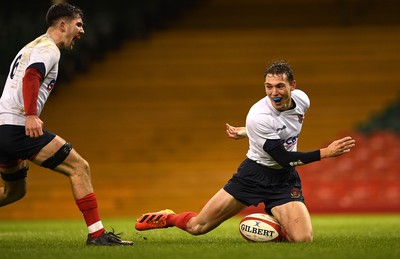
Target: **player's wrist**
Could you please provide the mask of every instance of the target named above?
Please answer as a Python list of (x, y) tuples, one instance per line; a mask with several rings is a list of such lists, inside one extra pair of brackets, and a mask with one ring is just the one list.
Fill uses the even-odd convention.
[(238, 136), (243, 138), (247, 137), (246, 127), (245, 129), (245, 127), (241, 127), (239, 131), (237, 133)]
[(322, 159), (330, 157), (329, 156), (327, 150), (327, 148), (324, 148), (320, 149), (320, 158)]

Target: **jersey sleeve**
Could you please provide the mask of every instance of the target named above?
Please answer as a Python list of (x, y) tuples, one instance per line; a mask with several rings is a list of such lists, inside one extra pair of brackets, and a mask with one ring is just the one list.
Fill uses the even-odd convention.
[(294, 97), (296, 104), (299, 106), (303, 113), (306, 113), (310, 106), (310, 100), (307, 94), (304, 92), (298, 89), (296, 89), (292, 91), (292, 97)]
[(316, 150), (309, 152), (290, 152), (286, 150), (280, 140), (275, 140), (267, 139), (263, 147), (264, 150), (279, 164), (283, 167), (290, 167), (302, 165), (321, 160), (320, 154), (320, 150)]
[[(29, 67), (26, 71), (25, 75), (23, 79), (23, 84), (22, 88), (24, 103), (25, 114), (26, 116), (31, 115), (37, 115), (37, 103), (40, 84), (41, 79), (42, 80), (43, 76), (40, 71), (36, 69), (33, 67)], [(39, 63), (34, 63), (37, 64)]]
[(278, 139), (280, 138), (276, 131), (273, 127), (273, 121), (271, 117), (270, 116), (266, 116), (261, 120), (257, 120), (253, 121), (252, 125), (255, 136), (256, 137), (257, 137), (263, 144), (266, 139)]

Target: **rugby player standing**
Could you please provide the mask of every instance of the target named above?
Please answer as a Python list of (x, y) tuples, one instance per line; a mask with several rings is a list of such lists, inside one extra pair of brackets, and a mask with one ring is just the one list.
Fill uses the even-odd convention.
[(82, 213), (89, 232), (86, 243), (88, 245), (133, 245), (132, 241), (122, 241), (117, 233), (105, 231), (99, 215), (97, 200), (91, 183), (90, 168), (88, 162), (81, 157), (70, 144), (60, 137), (43, 128), (43, 122), (39, 117), (46, 101), (54, 86), (57, 78), (60, 55), (60, 49), (72, 49), (84, 33), (83, 24), (83, 13), (81, 9), (66, 3), (60, 3), (51, 6), (47, 12), (46, 19), (48, 26), (46, 33), (40, 36), (22, 48), (18, 53), (12, 63), (10, 69), (0, 101), (0, 171), (3, 185), (0, 189), (0, 207), (14, 202), (24, 197), (26, 190), (26, 178), (28, 169), (27, 160), (65, 175), (69, 178), (74, 198), (78, 207)]

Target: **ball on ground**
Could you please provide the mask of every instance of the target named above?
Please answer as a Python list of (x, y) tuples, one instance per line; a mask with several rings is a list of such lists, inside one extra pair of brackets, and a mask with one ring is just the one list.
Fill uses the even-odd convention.
[(246, 216), (241, 220), (239, 226), (239, 230), (241, 234), (246, 240), (256, 242), (266, 242), (273, 241), (278, 242), (284, 240), (284, 232), (281, 226), (277, 220), (273, 217), (269, 215), (261, 213), (255, 213)]

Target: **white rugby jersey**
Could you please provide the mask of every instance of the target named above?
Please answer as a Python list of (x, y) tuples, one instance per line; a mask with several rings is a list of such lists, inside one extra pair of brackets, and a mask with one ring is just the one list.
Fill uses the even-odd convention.
[(297, 143), (304, 119), (305, 112), (306, 112), (310, 105), (310, 101), (307, 95), (301, 90), (296, 89), (292, 91), (292, 99), (295, 104), (295, 108), (280, 112), (273, 107), (269, 98), (265, 97), (253, 105), (249, 111), (246, 120), (246, 130), (249, 141), (249, 149), (247, 153), (248, 158), (261, 164), (273, 168), (282, 168), (273, 158), (264, 151), (263, 146), (267, 139), (282, 139), (286, 151), (297, 151)]
[(38, 117), (39, 116), (50, 93), (54, 86), (58, 72), (58, 64), (60, 57), (60, 51), (53, 40), (45, 33), (29, 43), (20, 50), (13, 61), (10, 67), (10, 71), (6, 81), (3, 93), (0, 99), (0, 125), (6, 124), (17, 125), (25, 125), (25, 118), (24, 103), (22, 89), (22, 80), (25, 74), (26, 69), (32, 64), (37, 63), (43, 63), (45, 67), (44, 79), (41, 83), (39, 91), (37, 106)]

